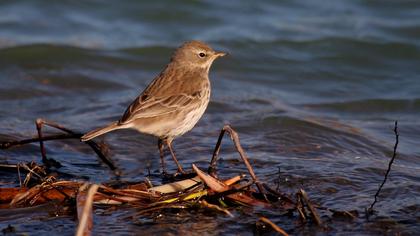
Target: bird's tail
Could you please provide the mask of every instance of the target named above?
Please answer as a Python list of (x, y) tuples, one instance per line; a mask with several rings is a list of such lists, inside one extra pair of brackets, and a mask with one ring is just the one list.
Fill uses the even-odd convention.
[(122, 128), (122, 127), (118, 125), (118, 122), (114, 122), (104, 127), (99, 128), (89, 132), (85, 134), (81, 137), (81, 141), (83, 142), (88, 141), (96, 137), (114, 130)]

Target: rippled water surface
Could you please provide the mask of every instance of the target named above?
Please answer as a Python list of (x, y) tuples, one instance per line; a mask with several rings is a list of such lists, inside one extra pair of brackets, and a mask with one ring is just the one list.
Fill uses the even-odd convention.
[[(126, 1), (112, 4), (107, 1), (0, 1), (0, 139), (31, 137), (35, 134), (34, 120), (40, 117), (49, 119), (82, 132), (118, 119), (132, 99), (156, 76), (168, 61), (172, 51), (184, 41), (195, 39), (206, 41), (217, 49), (230, 52), (231, 56), (217, 61), (211, 69), (212, 96), (209, 108), (194, 130), (175, 141), (174, 145), (183, 166), (188, 167), (193, 163), (206, 168), (220, 128), (228, 122), (238, 131), (244, 148), (249, 155), (259, 177), (272, 185), (279, 184), (281, 191), (292, 193), (303, 187), (315, 202), (333, 209), (363, 211), (370, 203), (387, 167), (394, 143), (393, 122), (398, 119), (400, 134), (399, 154), (377, 205), (378, 214), (368, 221), (362, 217), (352, 222), (333, 220), (323, 213), (328, 229), (322, 230), (314, 226), (300, 226), (295, 219), (262, 212), (291, 234), (413, 234), (420, 230), (420, 1), (320, 1), (176, 1), (143, 3), (139, 1)], [(124, 221), (124, 211), (108, 212), (97, 208), (95, 216), (95, 234), (169, 233), (174, 234), (253, 234), (256, 216), (234, 212), (237, 217), (232, 219), (221, 215), (198, 212), (171, 212), (153, 220), (144, 218), (134, 222)], [(160, 171), (156, 139), (124, 129), (105, 135), (105, 141), (110, 144), (111, 156), (123, 173), (122, 180), (141, 181), (147, 174), (148, 165), (152, 171)], [(89, 179), (94, 182), (106, 182), (115, 178), (105, 165), (100, 163), (89, 149), (75, 141), (59, 141), (46, 144), (48, 154), (65, 165), (60, 171)], [(72, 217), (51, 217), (44, 208), (29, 214), (0, 215), (0, 226), (14, 225), (19, 233), (38, 235), (47, 233), (73, 235), (76, 223)], [(0, 162), (14, 163), (40, 159), (37, 144), (0, 151)], [(221, 171), (223, 178), (246, 172), (227, 140), (222, 149)], [(1, 186), (17, 186), (16, 177), (0, 171)], [(169, 161), (171, 172), (176, 167)]]

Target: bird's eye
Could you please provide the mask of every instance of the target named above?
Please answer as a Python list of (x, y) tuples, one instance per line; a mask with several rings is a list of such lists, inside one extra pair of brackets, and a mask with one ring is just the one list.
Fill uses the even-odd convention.
[(202, 58), (206, 56), (206, 54), (202, 52), (198, 54), (200, 55), (199, 56)]

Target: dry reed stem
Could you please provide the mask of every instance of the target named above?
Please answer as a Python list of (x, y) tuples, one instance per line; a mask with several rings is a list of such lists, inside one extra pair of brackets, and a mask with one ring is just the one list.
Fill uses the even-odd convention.
[(224, 192), (230, 189), (230, 187), (217, 179), (208, 175), (202, 171), (194, 164), (192, 164), (192, 167), (193, 169), (204, 183), (212, 190), (219, 193)]
[(220, 207), (220, 206), (208, 203), (206, 200), (200, 200), (199, 202), (202, 206), (212, 209), (219, 211), (224, 213), (230, 217), (234, 217), (232, 213), (228, 210)]
[(280, 227), (272, 222), (272, 221), (265, 217), (261, 217), (260, 216), (259, 221), (261, 221), (269, 225), (277, 232), (284, 236), (288, 236), (288, 234)]
[[(93, 198), (99, 187), (97, 184), (93, 184), (91, 185), (90, 185), (89, 189), (84, 200), (83, 191), (79, 192), (77, 199), (79, 200), (79, 195), (81, 195), (80, 197), (80, 201), (81, 201), (85, 200), (80, 213), (79, 209), (80, 209), (78, 206), (78, 216), (79, 222), (75, 236), (83, 236), (90, 235), (93, 227), (93, 220), (92, 212)], [(82, 186), (80, 189), (84, 188)]]
[(202, 182), (200, 178), (198, 177), (194, 177), (194, 178), (183, 180), (158, 186), (152, 187), (147, 190), (150, 192), (159, 192), (163, 194), (173, 193), (178, 192), (184, 191)]
[(233, 177), (222, 182), (225, 184), (229, 186), (234, 184), (238, 182), (244, 177), (246, 176), (244, 175), (240, 175)]
[(317, 225), (322, 225), (322, 222), (319, 215), (316, 210), (313, 206), (309, 200), (309, 198), (306, 192), (302, 189), (301, 188), (299, 192), (302, 198), (302, 199), (306, 204), (313, 217), (313, 218)]

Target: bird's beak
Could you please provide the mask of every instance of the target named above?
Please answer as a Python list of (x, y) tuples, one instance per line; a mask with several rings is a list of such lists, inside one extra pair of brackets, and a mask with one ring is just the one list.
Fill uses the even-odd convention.
[(221, 57), (229, 55), (228, 53), (224, 52), (216, 52), (215, 55), (217, 57)]

